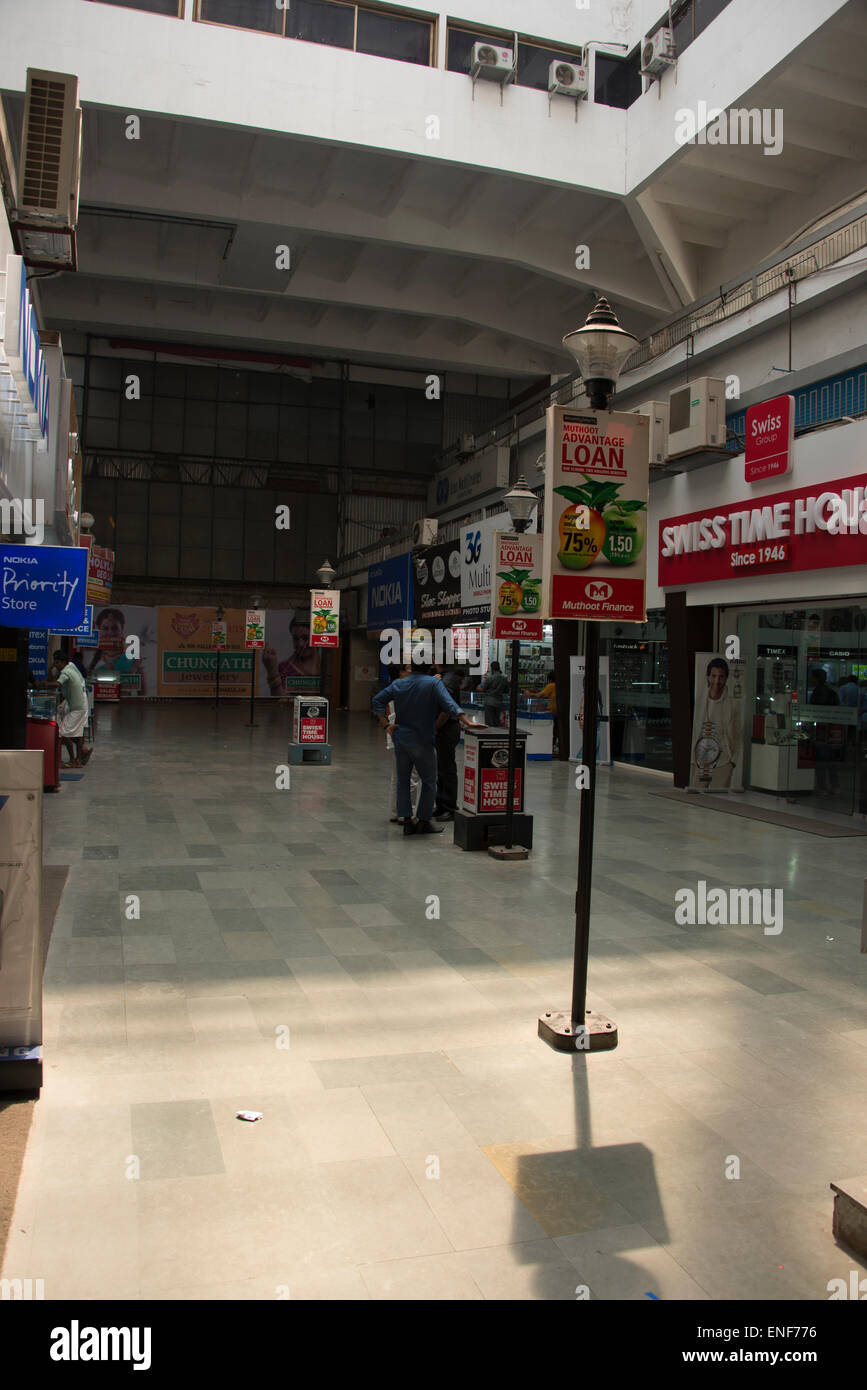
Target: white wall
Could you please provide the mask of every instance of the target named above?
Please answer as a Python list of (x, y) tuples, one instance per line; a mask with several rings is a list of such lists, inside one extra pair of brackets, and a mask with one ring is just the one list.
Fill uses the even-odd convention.
[[(618, 403), (623, 410), (650, 399), (667, 400), (670, 391), (696, 377), (739, 377), (740, 400), (727, 402), (729, 412), (867, 361), (865, 330), (867, 323), (867, 274), (860, 266), (843, 264), (799, 284), (793, 317), (791, 374), (772, 370), (788, 366), (788, 296), (784, 290), (727, 321), (695, 335), (695, 355), (688, 363), (685, 343), (633, 373), (625, 373), (619, 384)], [(864, 264), (861, 251), (849, 259)]]
[[(2, 15), (3, 42), (0, 46), (0, 87), (23, 92), (27, 65), (78, 74), (81, 102), (114, 107), (122, 114), (166, 113), (197, 121), (223, 123), (396, 152), (618, 192), (624, 192), (626, 112), (585, 102), (576, 127), (572, 102), (553, 102), (549, 119), (547, 93), (510, 85), (501, 104), (497, 84), (477, 82), (475, 96), (468, 76), (367, 55), (208, 24), (190, 23), (84, 0), (41, 0), (37, 26), (32, 5), (6, 3)], [(531, 11), (535, 15), (570, 17), (562, 42), (568, 41), (572, 5), (548, 0)], [(600, 36), (576, 9), (581, 26), (572, 39)], [(440, 140), (426, 138), (427, 120), (433, 114), (440, 118)], [(527, 14), (526, 7), (512, 0), (511, 11)]]
[[(793, 448), (793, 469), (790, 475), (754, 485), (745, 482), (743, 453), (697, 471), (660, 480), (651, 488), (648, 521), (648, 571), (647, 608), (664, 607), (666, 591), (657, 585), (660, 523), (668, 518), (729, 503), (758, 502), (769, 494), (794, 490), (826, 480), (858, 476), (859, 484), (867, 483), (867, 419), (826, 429), (796, 439)], [(722, 605), (820, 599), (864, 594), (867, 589), (867, 538), (864, 540), (864, 563), (859, 566), (794, 573), (769, 571), (753, 577), (695, 584), (687, 588), (687, 605)]]
[[(0, 497), (9, 497), (24, 500), (31, 498), (34, 444), (12, 438), (11, 419), (0, 406)], [(5, 277), (6, 256), (15, 253), (15, 249), (5, 213), (0, 210), (0, 272)]]

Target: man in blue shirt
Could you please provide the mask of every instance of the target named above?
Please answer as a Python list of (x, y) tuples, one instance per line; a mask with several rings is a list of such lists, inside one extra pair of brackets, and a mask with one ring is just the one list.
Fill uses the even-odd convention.
[[(437, 786), (436, 723), (441, 712), (452, 716), (465, 726), (478, 727), (451, 697), (438, 677), (429, 674), (427, 666), (417, 665), (411, 675), (398, 678), (372, 698), (372, 709), (393, 739), (397, 774), (397, 815), (404, 820), (404, 835), (442, 833), (443, 827), (432, 822)], [(413, 823), (410, 792), (410, 779), (413, 766), (417, 770), (422, 784), (417, 821)], [(395, 723), (389, 723), (386, 709), (392, 700), (395, 707)]]

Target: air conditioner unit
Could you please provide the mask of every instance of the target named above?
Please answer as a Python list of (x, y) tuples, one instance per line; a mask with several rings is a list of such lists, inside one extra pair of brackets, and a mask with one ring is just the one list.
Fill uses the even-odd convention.
[(435, 545), (438, 532), (438, 519), (425, 517), (418, 520), (412, 526), (412, 548)]
[(669, 67), (675, 63), (677, 54), (672, 30), (667, 27), (662, 27), (643, 41), (641, 52), (641, 71), (644, 75), (658, 77)]
[(670, 393), (669, 402), (668, 458), (673, 458), (682, 454), (710, 448), (724, 449), (726, 441), (725, 396), (725, 379), (701, 378), (693, 383)]
[(489, 43), (477, 42), (472, 48), (471, 74), (474, 79), (479, 78), (504, 84), (514, 78), (514, 54), (512, 49), (499, 47)]
[(12, 219), (12, 231), (20, 253), (28, 264), (76, 268), (74, 229), (77, 225), (81, 150), (81, 109), (78, 103), (78, 78), (70, 74), (28, 69), (20, 160), (18, 172), (16, 205)]
[(549, 66), (548, 93), (565, 95), (578, 99), (587, 99), (589, 92), (589, 72), (586, 65), (558, 60), (554, 60)]
[(53, 219), (63, 226), (74, 227), (77, 221), (81, 125), (81, 112), (78, 102), (78, 79), (74, 75), (28, 69), (17, 197), (18, 217)]
[(668, 456), (669, 410), (669, 402), (648, 401), (634, 408), (635, 413), (647, 416), (650, 422), (649, 435), (649, 462), (651, 467), (659, 467), (664, 465)]

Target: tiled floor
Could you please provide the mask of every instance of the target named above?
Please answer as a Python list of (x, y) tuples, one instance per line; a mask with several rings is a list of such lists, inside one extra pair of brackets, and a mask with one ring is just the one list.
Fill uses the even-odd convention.
[[(333, 765), (292, 768), (290, 790), (275, 790), (275, 767), (285, 761), (286, 711), (261, 709), (258, 730), (245, 729), (246, 709), (194, 706), (102, 709), (95, 755), (84, 779), (45, 799), (46, 860), (72, 866), (54, 930), (46, 977), (46, 1082), (35, 1118), (3, 1275), (44, 1279), (47, 1298), (575, 1299), (747, 1299), (827, 1299), (826, 1283), (857, 1265), (830, 1237), (831, 1180), (867, 1172), (867, 955), (858, 954), (865, 840), (830, 840), (682, 807), (648, 795), (660, 782), (623, 769), (599, 773), (589, 1004), (618, 1021), (621, 1046), (607, 1055), (556, 1055), (535, 1038), (538, 1012), (569, 1003), (578, 800), (569, 766), (533, 764), (527, 772), (536, 848), (527, 864), (504, 864), (454, 848), (451, 835), (408, 841), (387, 821), (390, 766), (378, 729), (364, 716), (335, 716)], [(673, 893), (702, 879), (710, 886), (783, 888), (784, 931), (771, 937), (759, 927), (677, 927)], [(255, 1125), (234, 1118), (240, 1108), (264, 1112)]]

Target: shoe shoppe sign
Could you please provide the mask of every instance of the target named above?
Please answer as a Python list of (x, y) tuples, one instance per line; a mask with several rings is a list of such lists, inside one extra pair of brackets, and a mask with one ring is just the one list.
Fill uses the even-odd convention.
[(867, 565), (867, 471), (855, 476), (762, 496), (761, 501), (729, 503), (660, 520), (658, 585), (666, 587), (764, 574), (777, 570), (793, 572)]
[(543, 614), (546, 618), (646, 622), (646, 521), (649, 490), (649, 418), (631, 413), (583, 411), (554, 406), (547, 410), (543, 599)]
[(450, 626), (453, 620), (462, 616), (461, 582), (462, 570), (460, 541), (452, 540), (415, 552), (414, 594), (415, 598), (415, 625), (424, 628)]

